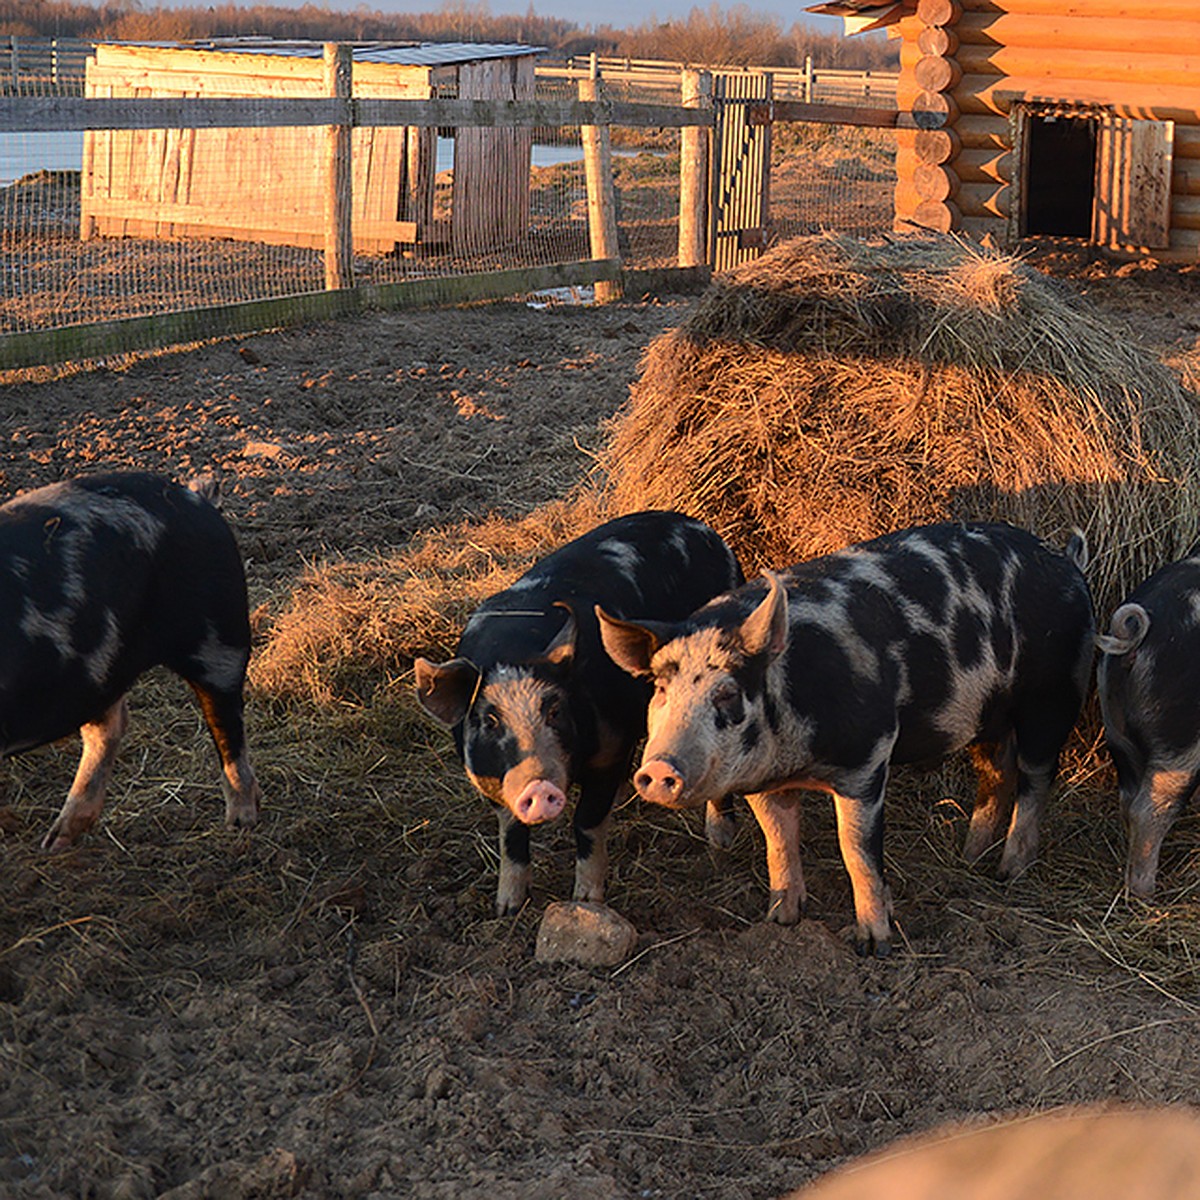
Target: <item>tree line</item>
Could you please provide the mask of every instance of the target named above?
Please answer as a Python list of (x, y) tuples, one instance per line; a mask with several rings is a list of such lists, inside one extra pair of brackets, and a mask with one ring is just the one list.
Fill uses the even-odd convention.
[(310, 3), (295, 8), (263, 4), (244, 8), (231, 3), (192, 7), (143, 6), (138, 0), (108, 0), (96, 5), (71, 0), (0, 0), (0, 36), (77, 38), (87, 40), (183, 42), (214, 37), (262, 37), (324, 41), (513, 42), (546, 47), (560, 55), (602, 54), (687, 62), (699, 65), (801, 65), (809, 55), (817, 66), (851, 69), (895, 69), (897, 57), (893, 44), (881, 35), (851, 38), (819, 33), (799, 22), (785, 30), (781, 21), (744, 5), (696, 7), (682, 20), (644, 23), (633, 28), (583, 27), (563, 18), (537, 15), (532, 4), (524, 15), (492, 14), (485, 0), (446, 0), (435, 12), (387, 14), (360, 6), (344, 13)]

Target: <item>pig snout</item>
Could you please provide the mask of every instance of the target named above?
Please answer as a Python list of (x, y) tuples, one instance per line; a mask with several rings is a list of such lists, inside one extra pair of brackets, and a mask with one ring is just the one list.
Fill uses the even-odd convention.
[(668, 757), (660, 757), (645, 761), (634, 777), (634, 781), (637, 791), (646, 801), (670, 807), (677, 807), (682, 803), (685, 787), (684, 777), (677, 764)]
[(532, 782), (525, 787), (515, 801), (513, 807), (514, 814), (523, 824), (533, 825), (554, 820), (561, 814), (566, 803), (566, 796), (562, 790), (548, 780), (540, 779)]

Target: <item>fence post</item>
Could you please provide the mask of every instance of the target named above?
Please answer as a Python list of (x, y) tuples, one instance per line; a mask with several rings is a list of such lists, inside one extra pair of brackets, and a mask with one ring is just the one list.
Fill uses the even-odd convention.
[[(705, 264), (707, 257), (707, 207), (710, 135), (708, 128), (701, 126), (685, 126), (681, 132), (680, 200), (678, 249), (678, 266), (693, 267)], [(712, 74), (708, 71), (685, 68), (681, 72), (681, 102), (684, 107), (708, 110), (712, 108)]]
[(806, 55), (804, 65), (804, 76), (803, 95), (805, 103), (814, 103), (814, 78), (813, 61), (811, 55)]
[[(610, 130), (607, 125), (581, 127), (588, 202), (589, 236), (590, 250), (593, 259), (619, 259), (620, 255), (616, 220)], [(581, 101), (598, 101), (602, 95), (597, 58), (593, 52), (590, 64), (589, 77), (579, 81), (579, 96)], [(620, 281), (597, 281), (595, 285), (596, 303), (604, 303), (621, 297), (622, 289)]]
[(349, 102), (352, 92), (352, 50), (348, 44), (324, 43), (324, 73), (325, 95), (347, 102), (347, 112), (341, 121), (327, 127), (326, 152), (326, 186), (324, 210), (324, 254), (326, 291), (353, 287), (351, 133)]

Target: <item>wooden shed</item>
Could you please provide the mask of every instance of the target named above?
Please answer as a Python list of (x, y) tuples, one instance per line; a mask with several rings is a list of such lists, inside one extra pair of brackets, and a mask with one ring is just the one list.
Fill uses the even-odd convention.
[[(216, 237), (319, 248), (324, 244), (323, 127), (263, 127), (93, 131), (84, 136), (81, 236)], [(486, 248), (524, 236), (528, 224), (531, 129), (461, 129), (455, 138), (449, 223), (434, 211), (438, 131), (432, 127), (355, 127), (352, 138), (352, 232), (356, 253), (386, 253), (420, 244), (454, 243), (461, 248)], [(220, 97), (272, 99), (323, 95), (323, 48), (321, 43), (231, 39), (185, 46), (101, 44), (87, 63), (85, 86), (88, 97)], [(353, 45), (352, 96), (375, 99), (532, 99), (536, 47), (511, 44), (423, 44), (370, 43)]]
[(849, 32), (885, 26), (902, 40), (898, 106), (913, 113), (915, 128), (899, 133), (896, 223), (963, 232), (1008, 246), (1027, 236), (1056, 235), (1171, 261), (1200, 260), (1200, 0), (900, 0), (840, 0), (811, 10), (844, 16)]

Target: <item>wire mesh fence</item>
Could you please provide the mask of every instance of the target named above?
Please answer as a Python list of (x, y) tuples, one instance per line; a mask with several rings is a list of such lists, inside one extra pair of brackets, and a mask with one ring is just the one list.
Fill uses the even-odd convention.
[[(324, 127), (201, 127), (189, 129), (7, 130), (0, 124), (0, 347), (15, 335), (321, 294), (326, 288), (324, 184), (328, 133)], [(594, 257), (589, 240), (589, 198), (580, 125), (562, 123), (530, 128), (477, 128), (428, 125), (355, 127), (352, 139), (352, 279), (356, 289), (422, 282), (425, 301), (462, 299), (455, 282), (465, 276), (578, 263)], [(776, 129), (770, 179), (769, 239), (820, 229), (868, 233), (890, 228), (895, 132), (789, 124)], [(621, 262), (625, 269), (671, 268), (677, 264), (680, 184), (680, 128), (613, 124), (611, 170)], [(37, 61), (25, 48), (18, 60), (0, 60), (0, 95), (11, 98), (84, 95), (80, 56), (69, 71), (64, 53)], [(533, 99), (566, 102), (579, 98), (576, 82), (548, 76), (534, 82)], [(607, 99), (662, 104), (661, 88), (644, 97), (624, 81)], [(435, 100), (456, 96), (456, 84), (443, 81), (431, 90)], [(145, 79), (133, 91), (144, 96), (153, 82)], [(517, 280), (512, 295), (530, 290)], [(190, 334), (205, 336), (202, 322)]]

